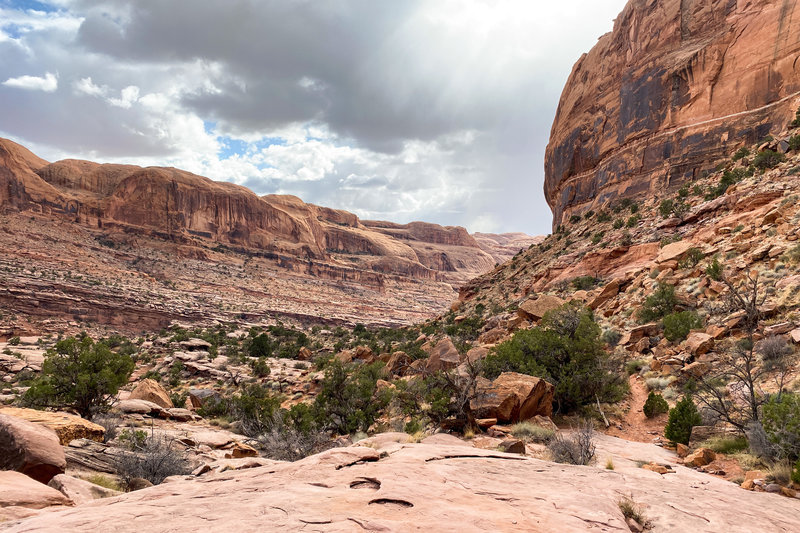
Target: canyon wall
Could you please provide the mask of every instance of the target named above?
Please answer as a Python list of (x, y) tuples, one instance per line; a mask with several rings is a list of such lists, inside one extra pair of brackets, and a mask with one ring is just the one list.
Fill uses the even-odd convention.
[[(67, 219), (113, 235), (115, 231), (165, 239), (187, 245), (197, 244), (199, 249), (220, 244), (270, 257), (289, 270), (331, 280), (362, 280), (372, 286), (382, 287), (382, 274), (428, 281), (441, 281), (458, 284), (492, 268), (496, 260), (488, 251), (501, 235), (478, 243), (463, 227), (447, 227), (421, 222), (402, 224), (360, 220), (355, 214), (306, 203), (294, 196), (280, 195), (259, 196), (248, 189), (228, 182), (218, 182), (174, 168), (147, 167), (68, 160), (49, 163), (12, 141), (0, 139), (0, 208), (26, 210)], [(529, 241), (522, 237), (519, 248), (525, 247)]]
[(783, 132), (800, 104), (800, 8), (798, 0), (630, 0), (615, 22), (613, 31), (601, 37), (595, 47), (576, 62), (561, 97), (545, 158), (545, 195), (554, 215), (554, 228), (568, 216), (603, 204), (618, 197), (635, 197), (682, 184), (714, 166), (738, 147), (758, 142), (771, 132)]

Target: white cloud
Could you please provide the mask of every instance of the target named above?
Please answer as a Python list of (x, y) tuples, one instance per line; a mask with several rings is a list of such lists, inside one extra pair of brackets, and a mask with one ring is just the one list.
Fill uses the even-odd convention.
[(27, 90), (49, 92), (53, 92), (57, 90), (58, 86), (58, 82), (57, 78), (54, 74), (47, 72), (44, 77), (40, 77), (25, 75), (14, 78), (10, 78), (3, 82), (3, 85), (10, 87)]
[[(307, 201), (357, 212), (360, 216), (407, 222), (413, 219), (468, 226), (469, 230), (547, 232), (551, 216), (542, 196), (543, 154), (561, 89), (575, 60), (605, 31), (626, 0), (565, 0), (555, 3), (520, 0), (425, 0), (313, 2), (241, 2), (235, 10), (225, 0), (153, 2), (126, 0), (42, 0), (60, 8), (46, 13), (0, 7), (0, 69), (9, 79), (0, 85), (0, 113), (4, 134), (29, 145), (45, 158), (75, 157), (136, 164), (174, 166), (211, 177), (243, 184), (261, 193), (295, 193)], [(45, 72), (44, 77), (24, 76), (31, 72)], [(72, 90), (57, 91), (59, 82)]]

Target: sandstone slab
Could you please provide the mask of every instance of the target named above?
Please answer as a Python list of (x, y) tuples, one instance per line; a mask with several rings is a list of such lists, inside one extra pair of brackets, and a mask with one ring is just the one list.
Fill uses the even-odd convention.
[(0, 413), (23, 419), (52, 429), (57, 435), (62, 446), (75, 439), (83, 438), (102, 442), (105, 431), (103, 427), (75, 415), (61, 412), (54, 412), (12, 407), (1, 407)]
[(22, 473), (41, 483), (46, 483), (56, 475), (64, 472), (66, 465), (66, 460), (64, 452), (54, 431), (44, 426), (4, 414), (0, 414), (0, 467), (4, 470), (14, 470)]

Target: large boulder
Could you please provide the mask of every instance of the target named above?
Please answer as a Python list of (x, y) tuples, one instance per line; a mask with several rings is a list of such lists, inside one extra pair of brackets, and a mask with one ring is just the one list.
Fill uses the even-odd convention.
[(54, 431), (43, 426), (16, 417), (0, 414), (0, 470), (15, 470), (45, 484), (56, 475), (64, 472), (66, 467), (66, 460), (64, 452)]
[(79, 505), (97, 499), (115, 496), (122, 494), (121, 492), (97, 485), (84, 480), (79, 479), (63, 474), (58, 474), (49, 481), (48, 486), (57, 490), (63, 494), (73, 502)]
[(691, 332), (687, 338), (684, 345), (687, 351), (693, 355), (697, 356), (705, 354), (711, 351), (714, 347), (715, 343), (713, 337), (707, 333), (699, 332)]
[(61, 412), (53, 412), (31, 409), (8, 407), (4, 407), (0, 409), (0, 414), (4, 414), (45, 426), (56, 432), (61, 445), (67, 445), (71, 440), (84, 438), (102, 443), (105, 431), (103, 427), (75, 415)]
[(496, 418), (498, 422), (513, 423), (528, 419), (539, 415), (547, 417), (552, 416), (552, 404), (555, 387), (541, 378), (512, 372), (502, 374), (488, 385), (480, 386), (477, 397), (471, 401), (471, 407), (476, 418)]
[(140, 381), (131, 394), (129, 399), (136, 399), (145, 400), (154, 403), (163, 408), (172, 408), (174, 406), (167, 392), (160, 384), (153, 380), (148, 378)]
[(191, 404), (192, 408), (197, 409), (201, 408), (209, 400), (215, 401), (219, 400), (221, 397), (220, 393), (212, 389), (190, 389), (188, 395), (189, 401)]
[(518, 315), (525, 319), (540, 320), (547, 312), (561, 307), (565, 302), (558, 297), (545, 294), (542, 294), (534, 300), (529, 299), (519, 305), (518, 311)]
[(449, 337), (445, 337), (429, 350), (430, 356), (426, 368), (427, 372), (433, 372), (450, 370), (456, 368), (462, 360), (462, 358), (452, 341)]
[(74, 503), (63, 494), (57, 490), (44, 484), (40, 483), (21, 473), (12, 471), (0, 471), (0, 508), (21, 507), (31, 509), (41, 509), (55, 505), (70, 506)]

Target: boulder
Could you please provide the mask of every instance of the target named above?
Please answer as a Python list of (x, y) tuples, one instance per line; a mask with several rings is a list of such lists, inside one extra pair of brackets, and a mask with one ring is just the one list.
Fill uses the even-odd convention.
[(792, 330), (789, 334), (790, 338), (791, 338), (793, 343), (797, 344), (800, 343), (800, 328), (799, 328)]
[(94, 500), (104, 498), (120, 495), (122, 492), (106, 488), (81, 479), (74, 478), (65, 474), (58, 474), (49, 481), (48, 486), (58, 490), (73, 502), (78, 505)]
[(512, 372), (502, 374), (487, 386), (479, 386), (478, 395), (470, 404), (476, 418), (495, 418), (501, 422), (517, 422), (529, 419), (537, 415), (548, 417), (552, 415), (552, 404), (554, 392), (554, 386), (540, 378)]
[(387, 370), (393, 374), (399, 376), (403, 376), (413, 361), (411, 359), (406, 353), (398, 350), (390, 355), (386, 364)]
[(56, 475), (64, 472), (66, 467), (66, 460), (64, 452), (54, 431), (44, 426), (18, 418), (0, 413), (0, 469), (18, 471), (42, 483), (47, 483)]
[(181, 348), (187, 351), (209, 351), (212, 345), (208, 342), (202, 339), (194, 338), (188, 340), (180, 342)]
[(151, 379), (147, 378), (140, 381), (130, 395), (129, 399), (134, 400), (138, 399), (151, 402), (163, 408), (172, 408), (174, 406), (166, 390), (158, 383)]
[(307, 361), (311, 359), (313, 354), (309, 348), (304, 346), (300, 348), (297, 355), (297, 359), (301, 361)]
[(435, 372), (445, 370), (450, 370), (456, 368), (460, 363), (462, 358), (452, 341), (449, 337), (445, 337), (438, 342), (430, 351), (430, 356), (426, 368), (428, 372)]
[(498, 449), (503, 452), (510, 453), (520, 454), (524, 455), (526, 451), (525, 443), (521, 440), (513, 438), (509, 438), (504, 440), (499, 444)]
[(220, 448), (226, 451), (225, 458), (234, 458), (232, 459), (251, 457), (258, 457), (258, 452), (252, 447), (246, 444), (236, 441), (234, 441)]
[(592, 299), (588, 306), (593, 310), (595, 310), (608, 301), (615, 297), (619, 292), (621, 283), (619, 279), (614, 279), (605, 285), (600, 293)]
[(647, 464), (642, 465), (642, 469), (654, 472), (663, 475), (669, 473), (675, 473), (671, 468), (669, 468), (665, 465), (660, 464), (651, 462)]
[(145, 400), (138, 400), (131, 399), (127, 400), (123, 400), (117, 403), (116, 409), (125, 414), (138, 414), (147, 415), (155, 417), (160, 416), (164, 412), (164, 408), (152, 402)]
[(0, 508), (15, 507), (21, 507), (31, 509), (41, 509), (53, 506), (70, 506), (74, 503), (59, 491), (35, 480), (21, 473), (13, 471), (0, 471)]
[(672, 243), (665, 246), (660, 250), (656, 259), (656, 263), (663, 263), (671, 261), (678, 261), (684, 257), (690, 249), (691, 249), (697, 246), (690, 241), (677, 241), (679, 242)]
[(715, 342), (712, 336), (706, 333), (700, 332), (691, 332), (684, 343), (685, 349), (693, 355), (697, 356), (705, 354), (709, 352), (713, 349)]
[(700, 448), (684, 458), (684, 465), (698, 468), (709, 464), (716, 459), (716, 453), (712, 450), (708, 448)]
[(692, 363), (683, 367), (682, 372), (687, 375), (697, 378), (701, 377), (705, 375), (709, 372), (710, 368), (709, 364), (704, 362), (696, 361)]
[(545, 294), (541, 294), (537, 299), (533, 300), (529, 299), (519, 305), (518, 312), (519, 316), (524, 319), (535, 320), (540, 320), (547, 312), (561, 307), (565, 302), (558, 297)]
[(624, 346), (628, 346), (636, 343), (644, 337), (650, 337), (658, 334), (660, 328), (657, 323), (650, 323), (635, 327), (624, 333), (619, 342), (619, 345)]
[(55, 431), (61, 445), (66, 445), (73, 440), (82, 438), (102, 442), (105, 431), (103, 427), (75, 415), (61, 412), (53, 412), (31, 409), (8, 407), (4, 407), (0, 409), (0, 414), (4, 414), (45, 426)]
[(212, 389), (190, 389), (188, 398), (193, 408), (198, 409), (204, 405), (210, 398), (217, 399), (221, 398), (220, 394), (216, 391)]

